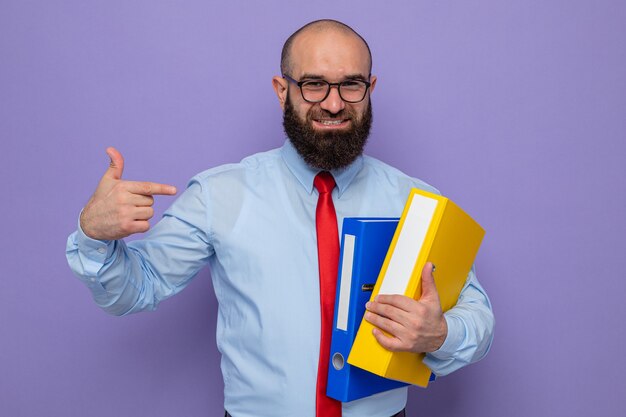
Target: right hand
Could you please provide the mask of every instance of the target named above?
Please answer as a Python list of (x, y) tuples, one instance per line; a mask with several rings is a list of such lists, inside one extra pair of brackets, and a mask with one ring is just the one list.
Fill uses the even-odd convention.
[(109, 147), (106, 151), (111, 160), (110, 165), (100, 181), (97, 188), (82, 212), (80, 218), (80, 227), (88, 237), (99, 240), (117, 240), (135, 233), (146, 232), (150, 227), (148, 220), (155, 214), (152, 206), (154, 202), (153, 195), (176, 195), (176, 190), (175, 186), (149, 182), (126, 181), (122, 179), (124, 160), (121, 154), (114, 147)]

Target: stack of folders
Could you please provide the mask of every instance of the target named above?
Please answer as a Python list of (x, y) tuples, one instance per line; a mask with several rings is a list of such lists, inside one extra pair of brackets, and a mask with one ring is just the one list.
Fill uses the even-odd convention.
[[(479, 224), (448, 198), (416, 189), (412, 189), (385, 258), (371, 296), (372, 300), (377, 294), (402, 294), (417, 300), (421, 295), (421, 275), (424, 265), (429, 261), (436, 265), (434, 276), (443, 312), (453, 307), (457, 301), (485, 233)], [(431, 376), (431, 370), (423, 363), (424, 353), (392, 352), (385, 349), (377, 342), (372, 333), (373, 327), (368, 321), (362, 320), (347, 361), (351, 365), (368, 371), (379, 376), (426, 387)]]
[(399, 218), (344, 218), (342, 232), (340, 265), (337, 284), (334, 324), (331, 342), (331, 353), (328, 376), (327, 395), (339, 401), (346, 402), (369, 396), (379, 392), (406, 386), (407, 384), (382, 377), (348, 364), (347, 359), (365, 311), (365, 304), (369, 299), (393, 237)]

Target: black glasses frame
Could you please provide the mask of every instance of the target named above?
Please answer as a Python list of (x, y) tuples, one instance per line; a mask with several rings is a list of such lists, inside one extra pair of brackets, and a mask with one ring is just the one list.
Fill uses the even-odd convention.
[[(364, 100), (371, 85), (371, 83), (367, 81), (363, 80), (348, 80), (337, 83), (331, 83), (325, 80), (321, 79), (307, 79), (302, 81), (298, 81), (284, 73), (282, 77), (295, 84), (299, 87), (303, 100), (310, 103), (319, 103), (324, 101), (328, 96), (333, 86), (337, 87), (338, 93), (340, 97), (344, 102), (351, 103), (358, 103)], [(328, 86), (325, 96), (322, 99), (313, 101), (305, 98), (304, 93), (301, 86), (307, 82), (312, 82), (312, 81), (324, 83)], [(341, 88), (342, 84), (356, 81), (364, 83), (366, 86), (363, 96), (360, 100), (355, 101), (351, 100), (347, 100), (342, 96), (341, 92)]]

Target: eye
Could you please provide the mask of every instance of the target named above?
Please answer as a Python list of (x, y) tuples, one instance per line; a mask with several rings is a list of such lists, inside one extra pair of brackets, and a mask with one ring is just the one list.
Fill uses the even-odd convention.
[(302, 84), (302, 87), (308, 89), (325, 89), (327, 84), (323, 81), (315, 81), (311, 80), (313, 81), (307, 81)]
[(366, 84), (361, 81), (357, 80), (349, 80), (341, 83), (341, 86), (343, 89), (356, 90), (363, 88)]

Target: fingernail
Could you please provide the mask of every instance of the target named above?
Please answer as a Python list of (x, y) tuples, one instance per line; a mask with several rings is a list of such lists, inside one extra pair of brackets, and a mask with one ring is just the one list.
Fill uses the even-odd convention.
[(367, 302), (365, 306), (367, 310), (368, 309), (369, 309), (371, 305), (371, 302)]

